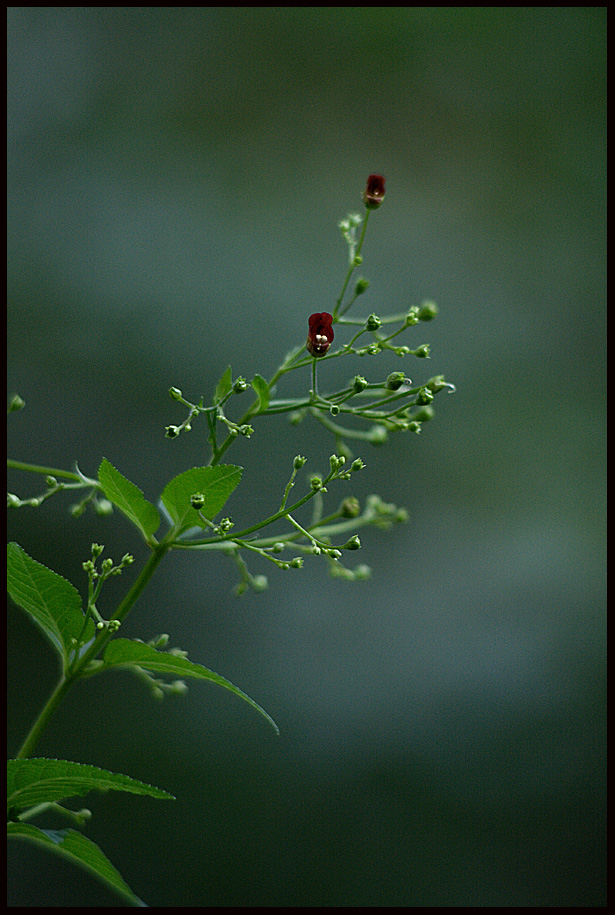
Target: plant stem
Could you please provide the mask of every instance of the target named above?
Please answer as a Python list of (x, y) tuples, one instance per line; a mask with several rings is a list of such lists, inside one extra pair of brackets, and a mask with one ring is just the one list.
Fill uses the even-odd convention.
[[(25, 758), (31, 755), (41, 735), (70, 688), (80, 677), (83, 670), (101, 651), (112, 638), (113, 633), (104, 629), (84, 653), (61, 678), (31, 729), (18, 753), (16, 758)], [(120, 621), (124, 620), (148, 583), (158, 565), (171, 546), (175, 532), (172, 527), (163, 540), (156, 544), (151, 555), (131, 588), (111, 618)]]

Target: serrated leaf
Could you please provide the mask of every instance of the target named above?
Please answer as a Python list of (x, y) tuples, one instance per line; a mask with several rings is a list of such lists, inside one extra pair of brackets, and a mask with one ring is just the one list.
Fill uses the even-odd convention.
[(170, 481), (161, 494), (161, 499), (173, 521), (178, 527), (178, 533), (193, 526), (206, 527), (196, 510), (192, 507), (190, 499), (193, 494), (202, 493), (205, 499), (201, 512), (209, 520), (213, 519), (223, 507), (229, 497), (240, 481), (243, 468), (235, 465), (218, 465), (214, 466), (193, 468), (181, 474)]
[(97, 767), (64, 760), (41, 758), (30, 759), (8, 759), (7, 764), (7, 808), (25, 808), (36, 804), (56, 801), (75, 796), (83, 796), (92, 790), (115, 790), (162, 799), (174, 799), (173, 795), (161, 789), (119, 773), (114, 773)]
[(252, 385), (259, 398), (259, 411), (264, 412), (267, 408), (271, 394), (269, 386), (266, 380), (257, 373), (252, 380)]
[(249, 696), (225, 678), (201, 665), (165, 651), (160, 651), (140, 641), (124, 639), (115, 639), (108, 644), (104, 656), (105, 666), (124, 667), (137, 665), (148, 670), (183, 677), (189, 677), (212, 682), (230, 691), (245, 701), (266, 718), (279, 735), (279, 730), (273, 719)]
[(132, 906), (146, 907), (145, 903), (134, 894), (119, 872), (95, 843), (74, 829), (53, 830), (40, 828), (30, 823), (7, 823), (7, 835), (22, 838), (35, 842), (83, 867), (119, 893)]
[(99, 468), (98, 477), (107, 498), (115, 505), (142, 531), (146, 538), (151, 537), (158, 528), (160, 523), (159, 513), (155, 506), (144, 498), (143, 493), (136, 485), (126, 478), (105, 458)]
[[(73, 645), (72, 639), (76, 639), (81, 635), (84, 621), (81, 598), (75, 587), (63, 577), (30, 557), (17, 543), (9, 543), (7, 547), (7, 587), (12, 600), (29, 615), (44, 633), (66, 663)], [(94, 635), (94, 624), (89, 620), (84, 636), (86, 641)]]
[(230, 391), (232, 386), (232, 377), (231, 366), (229, 365), (221, 377), (216, 387), (214, 394), (213, 403), (217, 405), (225, 398)]

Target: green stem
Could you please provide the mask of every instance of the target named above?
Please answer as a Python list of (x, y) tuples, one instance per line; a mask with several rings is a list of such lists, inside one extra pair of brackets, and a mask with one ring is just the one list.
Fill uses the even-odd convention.
[[(31, 729), (18, 753), (16, 758), (25, 758), (30, 756), (44, 730), (71, 687), (81, 676), (82, 672), (87, 666), (101, 651), (112, 638), (113, 632), (106, 630), (96, 637), (89, 648), (73, 664), (62, 677)], [(135, 582), (111, 619), (124, 620), (146, 586), (160, 562), (171, 546), (176, 531), (172, 528), (163, 540), (155, 546), (152, 553)]]

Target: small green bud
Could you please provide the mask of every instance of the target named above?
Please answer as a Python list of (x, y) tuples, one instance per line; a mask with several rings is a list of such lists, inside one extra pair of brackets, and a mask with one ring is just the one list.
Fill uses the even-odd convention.
[(85, 572), (89, 574), (94, 572), (95, 570), (95, 566), (93, 561), (91, 560), (87, 560), (82, 563), (82, 568), (83, 568)]
[(297, 425), (303, 420), (304, 416), (304, 411), (298, 410), (296, 411), (292, 411), (289, 415), (289, 421), (291, 425)]
[(170, 638), (169, 634), (164, 633), (156, 637), (147, 643), (152, 647), (158, 649), (164, 649), (168, 645)]
[(310, 480), (310, 484), (312, 489), (318, 491), (322, 489), (323, 485), (322, 478), (316, 475), (313, 475)]
[(360, 255), (356, 255), (353, 260), (353, 264), (355, 267), (361, 265), (363, 261), (363, 257)]
[(381, 326), (381, 321), (379, 317), (375, 314), (371, 314), (368, 318), (366, 322), (366, 329), (369, 331), (377, 331)]
[(203, 506), (205, 502), (205, 498), (204, 494), (200, 493), (196, 493), (191, 495), (190, 500), (192, 506), (196, 511), (200, 510)]
[(25, 401), (17, 394), (13, 394), (9, 401), (7, 413), (20, 411), (25, 405)]
[(345, 518), (356, 518), (360, 513), (360, 503), (356, 497), (351, 496), (343, 500), (340, 507), (341, 516)]
[(388, 390), (397, 391), (406, 381), (405, 373), (397, 371), (392, 373), (388, 376), (386, 381), (385, 386)]
[(249, 386), (247, 382), (244, 378), (240, 376), (236, 380), (233, 386), (233, 390), (235, 394), (240, 394), (246, 391)]
[(343, 455), (334, 454), (330, 456), (330, 462), (331, 472), (335, 473), (344, 465), (346, 460)]
[(430, 353), (429, 344), (422, 344), (416, 349), (412, 351), (415, 356), (419, 358), (430, 358)]
[(422, 303), (421, 307), (418, 311), (419, 320), (424, 321), (429, 321), (435, 318), (438, 313), (438, 307), (435, 302), (426, 300)]
[(282, 542), (275, 542), (271, 548), (272, 553), (279, 553), (283, 551), (286, 545)]
[(307, 458), (301, 455), (297, 455), (294, 459), (293, 464), (293, 468), (297, 471), (301, 469), (305, 464), (307, 462)]
[(430, 404), (433, 400), (434, 395), (432, 391), (427, 387), (421, 387), (418, 392), (417, 397), (417, 404), (421, 405), (425, 405)]
[(419, 322), (419, 310), (416, 306), (412, 306), (406, 315), (405, 322), (406, 326), (413, 326)]
[(102, 621), (98, 621), (96, 624), (96, 629), (100, 631), (102, 631), (105, 627), (105, 623)]
[(425, 405), (414, 414), (413, 419), (418, 422), (422, 423), (428, 421), (432, 419), (434, 415), (434, 408), (430, 405)]
[(299, 569), (303, 567), (303, 559), (299, 557), (294, 557), (290, 562), (290, 567), (292, 568)]
[(94, 501), (94, 505), (96, 513), (100, 516), (107, 516), (113, 513), (113, 507), (112, 503), (108, 500), (103, 498), (99, 498)]
[(176, 438), (179, 434), (179, 428), (175, 425), (170, 425), (165, 428), (165, 436), (171, 439)]
[(239, 433), (244, 436), (249, 438), (255, 432), (252, 426), (248, 424), (243, 424), (238, 429)]
[(408, 423), (404, 431), (411, 431), (416, 434), (420, 434), (421, 430), (421, 423), (413, 420)]
[(230, 518), (224, 517), (220, 522), (217, 528), (220, 533), (227, 533), (233, 528), (234, 524)]
[(94, 559), (98, 558), (104, 550), (104, 546), (96, 543), (92, 543), (91, 548), (91, 553)]
[(101, 568), (103, 573), (109, 573), (113, 566), (113, 561), (111, 558), (107, 558), (101, 563)]
[(112, 619), (108, 621), (107, 626), (109, 633), (113, 633), (119, 630), (121, 626), (121, 621), (116, 619)]
[(394, 519), (396, 523), (403, 523), (407, 522), (409, 518), (409, 513), (404, 507), (397, 509)]
[(358, 296), (365, 293), (367, 289), (368, 289), (370, 285), (370, 281), (362, 277), (357, 280), (355, 287), (355, 295)]
[(21, 501), (18, 496), (12, 493), (7, 493), (7, 508), (15, 508), (20, 507)]
[(335, 404), (331, 404), (330, 409), (329, 413), (333, 416), (337, 416), (339, 414), (340, 410), (339, 406)]
[(360, 538), (355, 534), (346, 543), (343, 548), (347, 550), (351, 550), (352, 551), (360, 549), (361, 545)]
[(388, 434), (385, 428), (379, 424), (371, 427), (368, 433), (368, 439), (370, 443), (377, 446), (386, 442), (388, 438)]
[(361, 458), (356, 458), (353, 462), (350, 467), (350, 471), (354, 473), (362, 469), (366, 466)]
[(121, 563), (121, 567), (124, 567), (133, 563), (134, 561), (134, 557), (130, 554), (126, 553), (122, 558)]
[(353, 382), (353, 390), (356, 394), (362, 391), (366, 388), (368, 383), (366, 379), (362, 376), (356, 375)]
[(364, 564), (359, 564), (354, 570), (354, 576), (356, 580), (360, 581), (369, 579), (371, 576), (371, 568)]
[(169, 392), (171, 399), (176, 400), (176, 401), (182, 398), (182, 391), (179, 389), (175, 387), (170, 387)]
[(315, 543), (312, 546), (311, 551), (313, 555), (320, 555), (322, 551), (320, 547)]
[(46, 484), (49, 488), (53, 488), (53, 487), (58, 485), (57, 480), (54, 476), (50, 475), (48, 475), (45, 479)]
[(340, 550), (336, 549), (329, 549), (327, 550), (326, 551), (327, 555), (332, 559), (336, 561), (340, 559), (342, 554)]

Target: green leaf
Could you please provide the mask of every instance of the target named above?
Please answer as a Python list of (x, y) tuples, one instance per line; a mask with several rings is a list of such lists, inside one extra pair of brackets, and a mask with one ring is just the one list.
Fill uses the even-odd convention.
[(133, 483), (126, 478), (105, 458), (99, 468), (98, 477), (107, 498), (123, 512), (143, 533), (146, 538), (151, 537), (158, 528), (160, 523), (159, 513), (155, 506), (145, 499), (141, 490)]
[(106, 666), (121, 667), (139, 666), (148, 670), (183, 677), (189, 677), (212, 682), (229, 690), (249, 704), (268, 720), (279, 735), (279, 730), (272, 718), (253, 700), (241, 690), (223, 677), (201, 665), (165, 651), (159, 651), (141, 641), (118, 638), (109, 643), (104, 654), (104, 662)]
[(267, 408), (271, 394), (269, 386), (266, 380), (257, 373), (252, 380), (252, 385), (259, 398), (259, 411), (264, 412)]
[(82, 796), (93, 790), (117, 790), (135, 794), (151, 796), (160, 799), (174, 799), (173, 795), (165, 791), (122, 774), (111, 772), (97, 767), (64, 760), (40, 758), (31, 759), (8, 759), (7, 764), (7, 808), (23, 808), (42, 803), (57, 801), (78, 795)]
[[(55, 572), (33, 559), (16, 543), (9, 543), (7, 547), (7, 585), (9, 593), (16, 604), (26, 611), (49, 639), (66, 664), (74, 644), (73, 639), (77, 639), (82, 633), (84, 619), (79, 592), (71, 583)], [(94, 624), (89, 620), (83, 638), (86, 642), (94, 635)]]
[(215, 466), (193, 468), (172, 479), (163, 490), (161, 498), (173, 521), (178, 527), (178, 533), (193, 526), (205, 527), (206, 526), (195, 509), (191, 507), (190, 499), (193, 494), (202, 493), (206, 499), (201, 510), (203, 515), (210, 520), (222, 509), (228, 498), (240, 481), (243, 468), (233, 465), (217, 465)]
[(114, 866), (95, 843), (75, 830), (71, 829), (52, 830), (40, 828), (30, 823), (19, 822), (6, 824), (8, 835), (27, 839), (41, 845), (83, 867), (119, 893), (132, 906), (146, 907), (146, 904), (135, 895)]
[(231, 390), (232, 384), (232, 379), (231, 366), (229, 365), (218, 382), (214, 394), (213, 403), (217, 405), (226, 397)]

